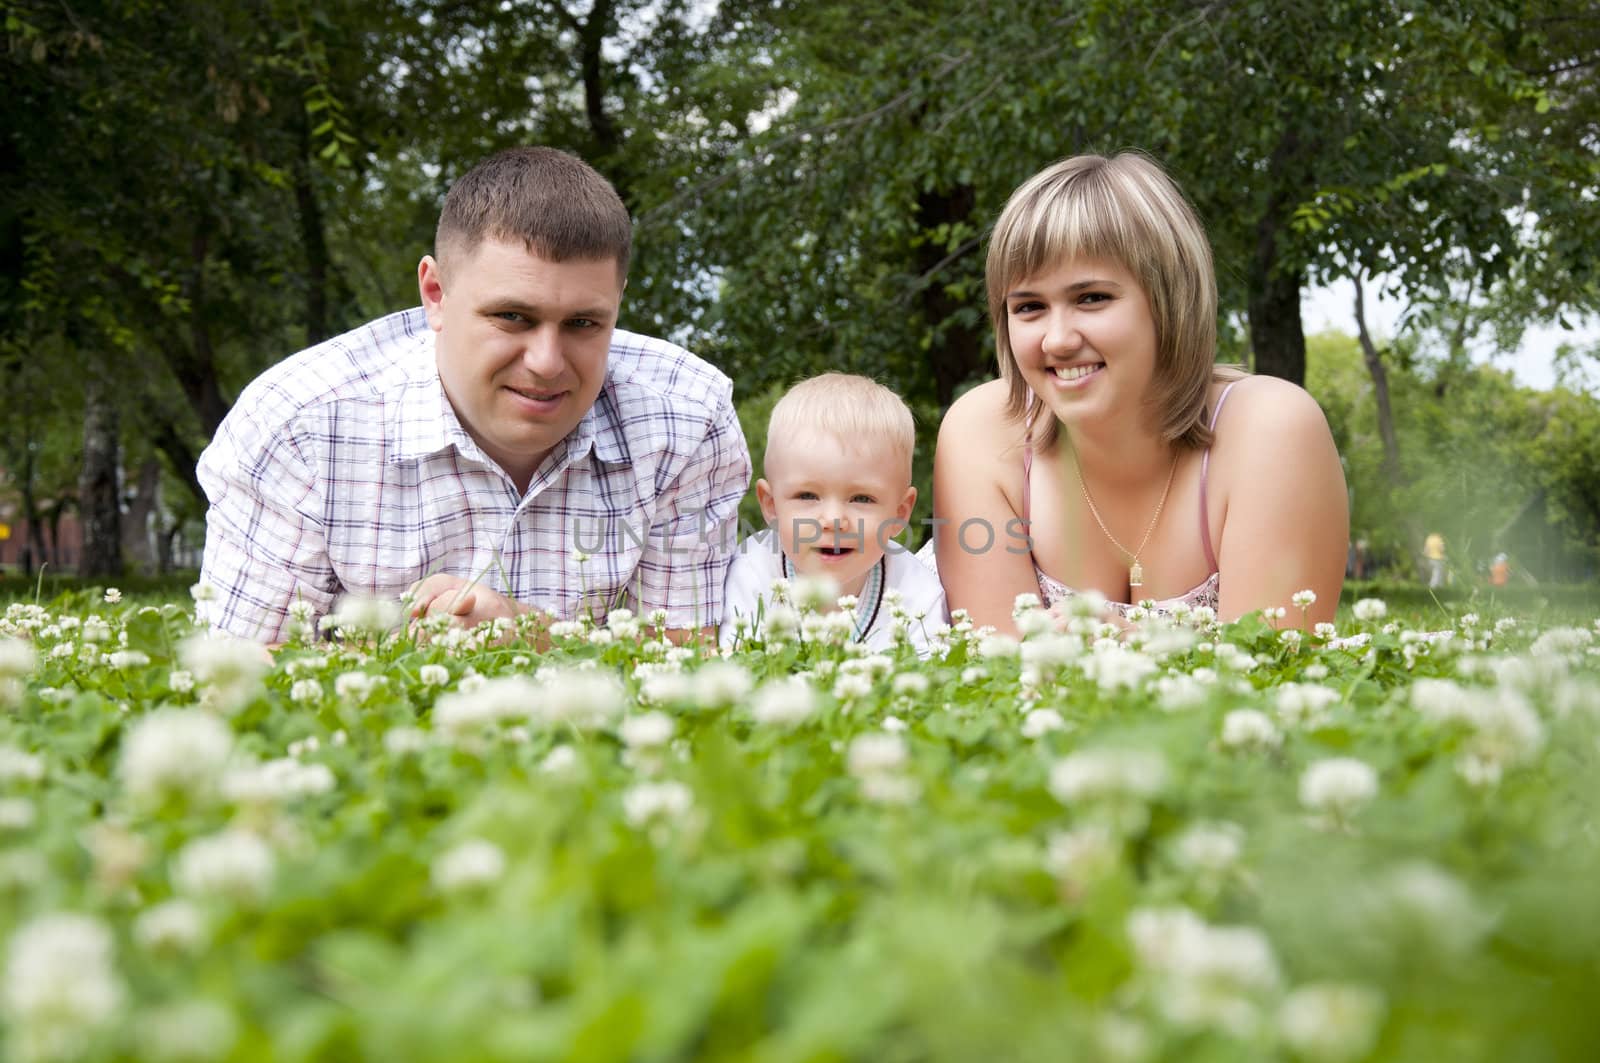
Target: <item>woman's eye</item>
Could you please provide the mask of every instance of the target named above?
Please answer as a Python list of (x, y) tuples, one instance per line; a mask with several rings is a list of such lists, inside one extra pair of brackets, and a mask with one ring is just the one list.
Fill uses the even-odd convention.
[(1084, 303), (1096, 304), (1109, 301), (1111, 297), (1107, 293), (1099, 292), (1087, 292), (1081, 296), (1080, 301)]
[(1012, 315), (1020, 315), (1033, 312), (1041, 309), (1042, 305), (1036, 301), (1027, 301), (1014, 304), (1010, 311)]

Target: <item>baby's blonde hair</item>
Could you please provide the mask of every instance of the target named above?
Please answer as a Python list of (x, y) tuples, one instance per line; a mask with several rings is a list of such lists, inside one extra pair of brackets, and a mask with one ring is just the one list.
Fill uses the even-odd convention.
[(848, 445), (884, 446), (903, 467), (906, 483), (911, 481), (915, 431), (914, 417), (904, 400), (892, 390), (864, 376), (829, 371), (793, 385), (774, 406), (769, 423), (764, 463), (770, 460), (776, 443), (792, 443), (810, 433), (823, 433)]

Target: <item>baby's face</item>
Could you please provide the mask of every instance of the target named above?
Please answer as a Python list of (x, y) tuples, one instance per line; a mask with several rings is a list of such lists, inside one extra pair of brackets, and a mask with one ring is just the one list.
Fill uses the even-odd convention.
[(766, 521), (777, 529), (784, 551), (801, 575), (829, 575), (840, 587), (840, 594), (859, 594), (872, 567), (882, 558), (888, 541), (906, 527), (917, 493), (907, 482), (904, 460), (883, 444), (862, 442), (852, 446), (821, 432), (769, 444), (764, 478), (757, 482), (757, 492)]

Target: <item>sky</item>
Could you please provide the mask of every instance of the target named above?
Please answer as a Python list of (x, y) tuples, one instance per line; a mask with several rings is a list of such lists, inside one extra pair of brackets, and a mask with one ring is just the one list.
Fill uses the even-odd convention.
[[(1555, 385), (1554, 356), (1560, 344), (1600, 346), (1600, 320), (1591, 318), (1574, 322), (1574, 330), (1566, 331), (1557, 326), (1543, 326), (1527, 330), (1519, 349), (1510, 356), (1494, 359), (1497, 366), (1511, 369), (1518, 384), (1546, 390)], [(1333, 288), (1312, 288), (1302, 298), (1303, 327), (1307, 335), (1322, 331), (1338, 331), (1354, 337), (1357, 333), (1353, 310), (1353, 287), (1347, 282)], [(1403, 309), (1399, 301), (1382, 297), (1377, 282), (1370, 282), (1367, 288), (1365, 307), (1368, 325), (1376, 341), (1392, 337)]]

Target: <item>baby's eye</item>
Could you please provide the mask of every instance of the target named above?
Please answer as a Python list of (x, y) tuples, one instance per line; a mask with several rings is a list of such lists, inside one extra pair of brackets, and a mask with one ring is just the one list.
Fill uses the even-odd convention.
[(804, 501), (815, 501), (818, 497), (815, 492), (809, 491), (802, 491), (795, 495), (796, 499)]
[(851, 497), (850, 502), (853, 504), (863, 504), (870, 505), (875, 503), (876, 499), (872, 496), (865, 494), (858, 494)]

